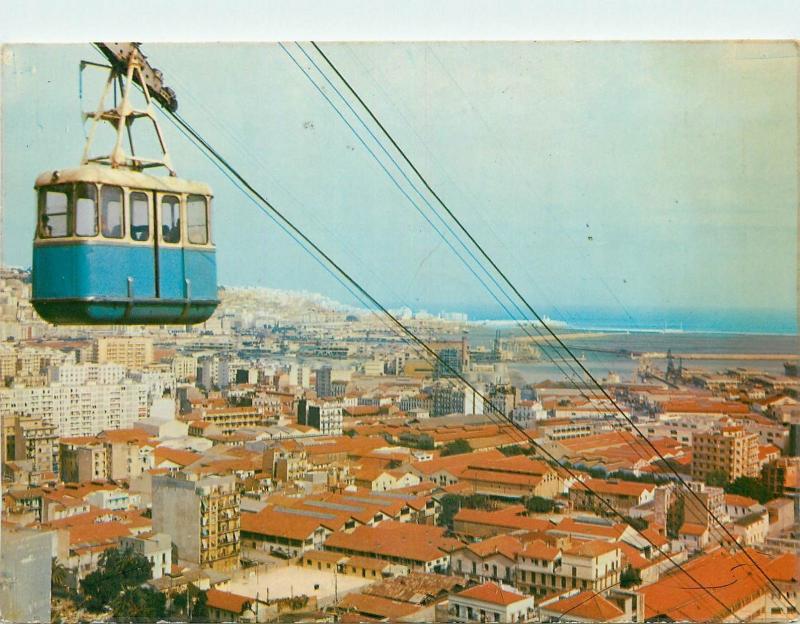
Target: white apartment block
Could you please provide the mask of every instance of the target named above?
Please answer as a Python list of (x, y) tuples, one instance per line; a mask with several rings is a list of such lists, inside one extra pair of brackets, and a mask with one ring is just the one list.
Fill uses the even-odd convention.
[(311, 384), (311, 371), (310, 367), (297, 364), (291, 364), (289, 371), (289, 384), (292, 386), (298, 386), (304, 388), (310, 388)]
[(177, 381), (185, 382), (188, 381), (192, 381), (196, 378), (198, 361), (196, 357), (189, 355), (176, 355), (172, 361), (172, 371)]
[(48, 368), (48, 379), (50, 383), (58, 383), (62, 385), (82, 385), (89, 384), (110, 385), (120, 383), (125, 376), (126, 370), (124, 366), (115, 363), (97, 364), (92, 363), (82, 364), (70, 363)]
[(523, 428), (527, 429), (535, 427), (537, 421), (546, 420), (548, 416), (547, 412), (543, 407), (541, 403), (537, 401), (522, 401), (515, 406), (512, 412), (511, 417), (514, 423)]
[(128, 376), (132, 381), (146, 385), (148, 389), (149, 401), (151, 404), (155, 401), (162, 398), (166, 392), (172, 397), (176, 396), (176, 391), (177, 381), (171, 366), (151, 366), (145, 369), (141, 370), (130, 371)]
[(0, 389), (0, 413), (45, 418), (53, 424), (59, 437), (91, 436), (108, 429), (131, 428), (134, 422), (148, 416), (148, 387), (144, 384), (129, 381), (111, 385), (88, 384), (76, 385), (53, 384), (42, 387), (17, 387)]

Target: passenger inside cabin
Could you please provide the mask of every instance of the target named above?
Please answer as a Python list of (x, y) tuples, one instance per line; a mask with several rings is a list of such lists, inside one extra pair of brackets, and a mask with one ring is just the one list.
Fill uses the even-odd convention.
[(43, 236), (48, 237), (52, 237), (52, 228), (49, 224), (49, 217), (47, 214), (43, 214), (41, 218), (41, 232)]
[(165, 223), (162, 227), (162, 237), (164, 242), (171, 243), (178, 243), (180, 240), (180, 221), (181, 220), (177, 219), (172, 227)]

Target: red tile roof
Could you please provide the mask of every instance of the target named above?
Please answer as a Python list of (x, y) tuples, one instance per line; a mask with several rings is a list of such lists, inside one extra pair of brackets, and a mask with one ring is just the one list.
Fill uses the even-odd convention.
[(604, 541), (594, 541), (576, 542), (563, 550), (565, 554), (575, 555), (585, 557), (596, 557), (619, 549), (618, 543), (611, 543)]
[[(645, 598), (645, 617), (649, 620), (663, 615), (674, 621), (704, 621), (722, 620), (730, 617), (728, 612), (722, 605), (736, 605), (741, 608), (768, 593), (771, 588), (763, 576), (756, 571), (747, 556), (741, 552), (732, 553), (719, 549), (685, 563), (683, 567), (692, 577), (691, 582), (683, 571), (674, 571), (657, 582), (640, 588)], [(753, 549), (748, 549), (749, 555), (770, 574), (780, 576), (783, 565), (792, 566), (792, 561), (777, 567), (774, 572), (770, 569), (770, 557)], [(713, 597), (706, 592), (697, 589), (697, 585), (713, 587)]]
[(569, 489), (593, 491), (599, 494), (607, 494), (640, 498), (645, 491), (653, 491), (657, 485), (651, 484), (632, 482), (621, 480), (605, 480), (592, 478), (587, 480), (585, 483), (577, 482)]
[(698, 524), (685, 522), (681, 527), (678, 533), (684, 535), (700, 536), (706, 533), (708, 529), (706, 526)]
[(758, 501), (749, 497), (734, 494), (730, 494), (726, 493), (724, 496), (725, 503), (726, 505), (743, 507), (748, 508), (755, 505), (758, 505)]
[(405, 523), (389, 520), (374, 527), (358, 526), (353, 533), (334, 533), (327, 540), (325, 544), (326, 549), (345, 549), (351, 552), (371, 556), (397, 557), (403, 559), (408, 559), (418, 562), (428, 562), (441, 558), (462, 544), (455, 539), (444, 537), (444, 528), (410, 523)]
[(393, 620), (410, 615), (420, 610), (420, 606), (393, 600), (378, 596), (363, 594), (348, 594), (338, 604), (339, 609), (351, 610), (367, 616), (371, 616)]
[(520, 554), (521, 556), (533, 559), (540, 559), (550, 561), (555, 560), (561, 552), (559, 548), (552, 546), (541, 540), (533, 540), (533, 541), (526, 543)]
[(504, 589), (500, 586), (491, 582), (486, 583), (464, 590), (456, 594), (456, 596), (484, 602), (497, 605), (507, 606), (528, 598), (527, 596), (518, 593), (514, 591)]
[(567, 615), (566, 621), (569, 621), (570, 617), (584, 619), (596, 622), (603, 622), (613, 620), (624, 616), (624, 612), (602, 596), (591, 591), (584, 591), (570, 597), (547, 605), (541, 608), (550, 611)]
[(266, 507), (257, 513), (242, 513), (241, 518), (241, 531), (256, 534), (300, 540), (308, 539), (323, 522), (319, 518), (307, 517), (275, 511), (272, 507)]
[(212, 588), (208, 590), (206, 594), (207, 600), (207, 606), (238, 615), (242, 613), (247, 606), (253, 601), (248, 597)]
[(466, 548), (480, 557), (484, 558), (493, 554), (500, 554), (513, 561), (518, 553), (522, 550), (523, 545), (519, 540), (512, 536), (508, 535), (499, 535), (488, 538), (476, 543), (468, 544)]

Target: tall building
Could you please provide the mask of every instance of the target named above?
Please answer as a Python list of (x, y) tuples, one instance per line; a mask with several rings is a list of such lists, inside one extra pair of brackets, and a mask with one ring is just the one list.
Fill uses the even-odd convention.
[(463, 362), (462, 351), (462, 347), (451, 346), (447, 346), (437, 350), (438, 357), (434, 366), (434, 379), (457, 377), (463, 370), (462, 366)]
[(79, 385), (90, 384), (107, 385), (120, 383), (125, 377), (126, 370), (123, 365), (112, 363), (97, 364), (93, 363), (80, 364), (66, 363), (61, 365), (48, 368), (48, 382), (65, 385)]
[(146, 384), (124, 381), (116, 384), (100, 385), (91, 383), (70, 385), (54, 384), (48, 386), (0, 388), (0, 414), (15, 414), (46, 419), (53, 424), (59, 437), (90, 436), (109, 429), (131, 428), (134, 422), (148, 416), (148, 388)]
[(342, 435), (343, 429), (343, 410), (341, 404), (325, 402), (310, 402), (305, 399), (301, 399), (298, 403), (298, 411), (297, 416), (299, 424), (311, 427), (317, 429), (324, 435), (328, 435), (335, 436)]
[(49, 622), (51, 617), (51, 581), (52, 559), (55, 536), (52, 532), (34, 531), (3, 526), (3, 538), (0, 542), (0, 569), (2, 573), (0, 580), (0, 619), (9, 622)]
[(333, 392), (331, 380), (332, 374), (332, 368), (326, 365), (321, 367), (315, 371), (316, 376), (315, 389), (318, 398), (333, 397)]
[(58, 437), (55, 426), (47, 420), (40, 417), (23, 416), (16, 419), (14, 435), (14, 460), (32, 460), (34, 472), (58, 472)]
[(171, 364), (173, 373), (177, 381), (184, 382), (196, 380), (198, 359), (193, 356), (178, 354), (173, 359)]
[(499, 410), (507, 419), (509, 417), (519, 401), (519, 390), (511, 384), (491, 384), (487, 389), (486, 396), (488, 400), (484, 406), (484, 412), (496, 414)]
[(198, 359), (196, 374), (196, 382), (198, 386), (207, 389), (213, 388), (219, 384), (219, 359), (213, 356), (203, 356)]
[(152, 478), (152, 518), (154, 531), (170, 535), (177, 549), (177, 559), (217, 570), (229, 570), (238, 567), (240, 552), (240, 500), (234, 476), (212, 476), (195, 481), (188, 481), (179, 473), (174, 476), (157, 476)]
[(692, 475), (694, 479), (706, 481), (711, 474), (723, 475), (727, 481), (731, 482), (742, 476), (757, 477), (759, 473), (758, 453), (759, 439), (758, 434), (746, 432), (742, 426), (727, 426), (718, 428), (708, 432), (698, 433), (693, 436), (692, 449)]
[(473, 389), (467, 386), (456, 385), (450, 382), (436, 381), (432, 387), (430, 408), (431, 416), (437, 417), (452, 414), (483, 414), (485, 409), (480, 384)]
[(99, 364), (110, 362), (116, 363), (129, 368), (140, 368), (153, 363), (153, 343), (151, 338), (138, 336), (104, 336), (98, 338), (94, 348), (94, 361)]
[(290, 365), (289, 374), (289, 385), (294, 386), (298, 386), (304, 388), (310, 388), (310, 377), (311, 371), (309, 367), (294, 363)]
[(85, 438), (80, 437), (76, 438), (65, 438), (60, 441), (59, 448), (59, 464), (61, 480), (67, 483), (82, 483), (92, 481), (105, 481), (108, 477), (108, 451), (105, 445), (99, 439), (89, 437)]

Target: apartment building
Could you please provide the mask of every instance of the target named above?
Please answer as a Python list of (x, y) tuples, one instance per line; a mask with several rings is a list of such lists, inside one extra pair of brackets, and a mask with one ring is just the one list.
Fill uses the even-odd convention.
[(186, 418), (188, 420), (197, 420), (215, 425), (220, 432), (224, 435), (229, 435), (242, 428), (256, 426), (264, 424), (264, 418), (259, 409), (253, 406), (236, 407), (226, 406), (224, 407), (204, 407), (190, 413)]
[(121, 383), (110, 385), (82, 384), (71, 385), (53, 384), (46, 386), (28, 387), (22, 386), (0, 389), (0, 413), (48, 419), (55, 427), (59, 437), (91, 436), (108, 429), (130, 428), (135, 421), (148, 417), (148, 393), (146, 385), (126, 381)]
[(177, 548), (178, 559), (218, 570), (229, 570), (238, 567), (240, 552), (240, 499), (234, 476), (219, 477), (213, 476), (190, 482), (179, 473), (174, 476), (155, 476), (152, 481), (153, 531), (169, 534)]
[(692, 477), (705, 482), (710, 474), (722, 474), (729, 481), (733, 481), (741, 476), (756, 477), (759, 473), (758, 453), (759, 437), (756, 433), (747, 433), (743, 427), (737, 426), (724, 426), (708, 432), (696, 434), (693, 439), (692, 450)]
[(485, 413), (500, 413), (508, 419), (519, 401), (520, 397), (518, 388), (511, 384), (490, 384), (487, 388), (485, 395), (486, 399), (483, 409)]
[(792, 497), (796, 500), (800, 500), (800, 457), (781, 457), (763, 466), (762, 471), (762, 475), (767, 488), (771, 495)]
[(126, 371), (125, 367), (115, 363), (106, 363), (102, 364), (88, 363), (79, 364), (73, 363), (66, 363), (61, 365), (48, 368), (48, 382), (55, 383), (69, 386), (91, 384), (107, 385), (120, 383), (124, 379)]
[[(445, 416), (451, 414), (483, 414), (486, 410), (482, 389), (482, 384), (477, 384), (474, 389), (469, 387), (444, 381), (437, 381), (431, 388), (430, 410), (432, 416)], [(401, 405), (408, 404), (401, 401)]]
[(147, 533), (136, 536), (123, 536), (120, 541), (121, 546), (132, 550), (147, 558), (150, 564), (152, 579), (158, 579), (170, 573), (172, 562), (172, 556), (171, 539), (169, 535), (162, 533)]
[(128, 374), (129, 379), (135, 382), (143, 384), (148, 388), (148, 395), (150, 403), (161, 398), (166, 395), (172, 396), (176, 396), (177, 381), (171, 366), (165, 365), (152, 365), (144, 369), (131, 371)]
[(333, 396), (332, 388), (331, 384), (332, 370), (331, 366), (323, 366), (315, 371), (315, 389), (317, 396), (321, 398)]
[(74, 438), (61, 438), (59, 445), (59, 463), (61, 480), (67, 483), (79, 483), (91, 481), (105, 481), (107, 477), (107, 450), (105, 445), (98, 439), (94, 437), (78, 437)]
[(61, 478), (64, 482), (78, 483), (90, 481), (129, 481), (154, 467), (156, 443), (150, 439), (150, 435), (146, 431), (139, 429), (106, 430), (95, 436), (89, 436), (65, 438), (60, 439), (58, 454)]
[(33, 461), (32, 472), (58, 472), (58, 437), (55, 425), (43, 418), (34, 416), (21, 416), (16, 419), (14, 427), (14, 460), (29, 460)]
[(190, 355), (176, 354), (173, 358), (171, 364), (172, 372), (178, 382), (192, 382), (196, 379), (197, 373), (197, 358)]
[(94, 346), (93, 355), (94, 362), (101, 364), (108, 362), (116, 363), (129, 368), (141, 368), (153, 363), (153, 342), (151, 338), (138, 336), (105, 336), (98, 338)]
[(488, 582), (450, 595), (448, 601), (449, 605), (448, 609), (449, 621), (466, 624), (491, 622), (510, 623), (521, 623), (535, 620), (534, 597), (519, 594), (512, 588), (499, 585), (492, 582)]
[(324, 435), (337, 436), (342, 435), (343, 427), (343, 410), (342, 405), (338, 403), (322, 402), (311, 402), (304, 399), (298, 402), (298, 423), (318, 429)]

